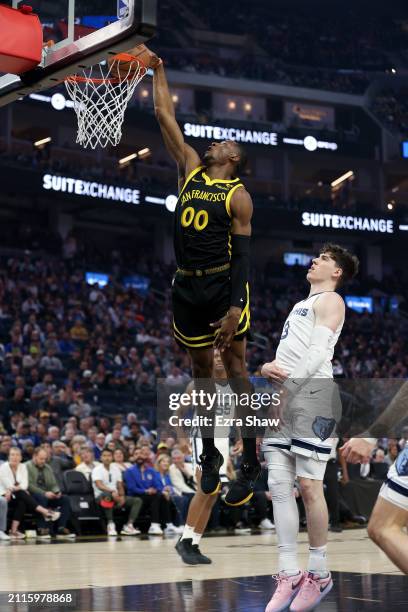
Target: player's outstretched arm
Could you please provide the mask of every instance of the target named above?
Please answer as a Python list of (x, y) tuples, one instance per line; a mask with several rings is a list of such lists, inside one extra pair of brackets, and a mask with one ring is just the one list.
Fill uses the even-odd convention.
[(153, 84), (153, 90), (155, 111), (161, 130), (166, 148), (178, 165), (180, 179), (186, 178), (190, 172), (200, 165), (201, 161), (199, 156), (195, 150), (185, 143), (183, 135), (176, 119), (174, 106), (169, 89), (164, 67), (162, 59), (155, 56), (150, 65), (154, 71)]
[(243, 307), (246, 301), (247, 285), (249, 279), (250, 253), (251, 221), (253, 213), (253, 206), (251, 197), (245, 188), (238, 188), (232, 197), (230, 205), (232, 222), (231, 223), (231, 290), (230, 307), (225, 317), (220, 321), (216, 322), (211, 326), (220, 328), (215, 340), (214, 347), (222, 351), (229, 347), (238, 328)]
[(329, 292), (322, 295), (315, 303), (313, 307), (315, 315), (315, 323), (312, 334), (309, 348), (304, 358), (299, 362), (294, 371), (290, 373), (290, 378), (285, 382), (284, 386), (292, 395), (299, 391), (309, 378), (314, 376), (327, 357), (328, 346), (335, 331), (344, 319), (345, 313), (345, 307), (344, 302), (340, 295), (334, 292)]
[(367, 462), (371, 456), (371, 454), (376, 445), (378, 438), (387, 437), (391, 437), (394, 433), (395, 427), (404, 421), (408, 414), (408, 382), (404, 382), (385, 410), (377, 419), (373, 425), (365, 432), (358, 437), (350, 439), (340, 450), (347, 461), (352, 463)]

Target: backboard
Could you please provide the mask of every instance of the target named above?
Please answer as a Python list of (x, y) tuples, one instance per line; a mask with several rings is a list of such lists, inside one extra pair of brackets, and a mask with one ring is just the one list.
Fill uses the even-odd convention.
[(31, 93), (54, 87), (64, 80), (69, 75), (81, 69), (105, 60), (108, 56), (123, 52), (150, 39), (155, 33), (158, 0), (0, 0), (1, 3), (17, 8), (21, 4), (29, 4), (38, 15), (43, 26), (44, 42), (53, 41), (53, 45), (48, 48), (39, 67), (20, 76), (9, 75), (0, 76), (0, 106), (4, 106)]

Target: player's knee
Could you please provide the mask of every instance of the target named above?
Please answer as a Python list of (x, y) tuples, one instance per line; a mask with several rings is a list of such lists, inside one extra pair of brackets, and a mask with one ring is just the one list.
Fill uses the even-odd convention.
[(324, 499), (323, 486), (322, 481), (309, 479), (310, 478), (300, 478), (299, 482), (302, 498), (305, 505), (313, 504), (314, 503), (323, 497)]
[(380, 533), (381, 533), (379, 527), (378, 523), (374, 520), (370, 520), (370, 521), (367, 528), (368, 535), (372, 541), (378, 544), (379, 543)]
[(270, 472), (268, 476), (268, 487), (271, 494), (273, 503), (284, 503), (293, 497), (294, 493), (294, 480), (285, 478)]

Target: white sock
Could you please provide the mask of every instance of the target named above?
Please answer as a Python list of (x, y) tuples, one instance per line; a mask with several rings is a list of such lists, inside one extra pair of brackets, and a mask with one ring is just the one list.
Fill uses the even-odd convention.
[(319, 577), (324, 577), (328, 575), (327, 564), (327, 545), (319, 547), (315, 547), (309, 546), (309, 554), (308, 571), (317, 574), (321, 576)]
[(194, 527), (191, 527), (186, 524), (182, 535), (181, 540), (188, 539), (193, 539), (194, 531)]
[(297, 554), (298, 548), (297, 543), (292, 544), (280, 545), (278, 547), (279, 560), (278, 562), (279, 572), (284, 573), (289, 576), (293, 576), (297, 575), (300, 571), (298, 563)]
[(195, 545), (199, 545), (200, 542), (202, 537), (202, 534), (194, 532), (193, 535), (193, 539), (192, 544)]

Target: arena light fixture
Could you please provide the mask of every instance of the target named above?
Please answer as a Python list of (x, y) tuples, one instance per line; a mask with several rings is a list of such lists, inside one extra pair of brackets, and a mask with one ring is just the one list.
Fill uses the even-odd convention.
[(179, 96), (177, 94), (173, 94), (172, 97), (173, 104), (174, 103), (178, 103), (179, 101)]
[(252, 104), (247, 102), (247, 103), (244, 104), (244, 110), (247, 112), (251, 112), (252, 110)]
[(41, 148), (52, 141), (52, 139), (51, 137), (47, 137), (34, 142), (34, 146), (38, 148)]
[(392, 211), (394, 207), (393, 203), (391, 202), (390, 201), (387, 205), (388, 210)]
[(233, 100), (229, 100), (227, 105), (229, 110), (235, 110), (236, 108), (236, 102)]
[(142, 98), (148, 98), (149, 96), (149, 90), (147, 89), (143, 89), (142, 88), (141, 93)]
[(151, 153), (150, 148), (146, 147), (138, 151), (137, 156), (142, 159), (148, 157)]
[(139, 156), (138, 155), (137, 153), (133, 153), (119, 160), (119, 165), (123, 165), (126, 164)]
[(331, 183), (331, 187), (333, 188), (338, 186), (346, 180), (354, 178), (354, 172), (351, 170), (347, 172), (339, 177)]

